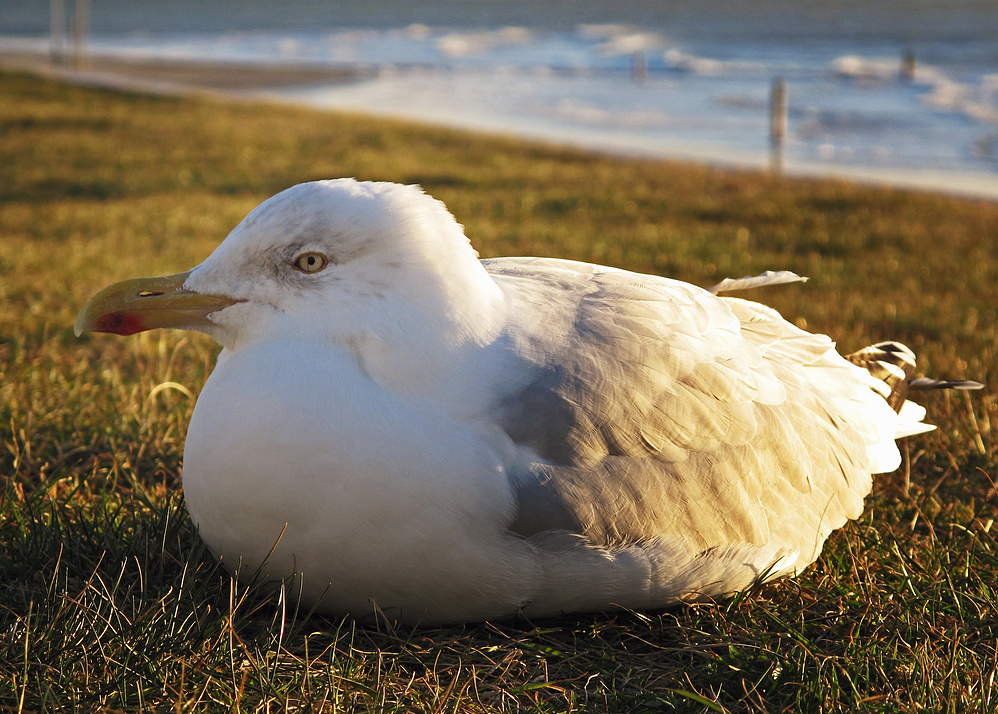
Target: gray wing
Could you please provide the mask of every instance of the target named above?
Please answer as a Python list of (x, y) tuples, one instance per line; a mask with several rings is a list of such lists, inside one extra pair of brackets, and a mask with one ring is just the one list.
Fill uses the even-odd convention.
[(598, 547), (613, 548), (665, 538), (693, 553), (741, 543), (796, 551), (798, 569), (816, 558), (828, 533), (859, 514), (871, 484), (871, 472), (892, 459), (893, 412), (870, 388), (870, 377), (838, 356), (829, 338), (800, 331), (769, 308), (743, 300), (723, 299), (686, 283), (563, 261), (528, 259), (482, 261), (507, 297), (510, 315), (504, 347), (507, 363), (493, 408), (495, 418), (519, 449), (519, 458), (507, 468), (520, 508), (509, 530), (534, 540), (553, 531), (569, 531)]

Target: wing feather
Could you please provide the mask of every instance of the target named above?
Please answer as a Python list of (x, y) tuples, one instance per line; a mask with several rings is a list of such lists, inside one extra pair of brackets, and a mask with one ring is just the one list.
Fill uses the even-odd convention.
[[(610, 549), (665, 539), (692, 554), (739, 544), (765, 547), (767, 553), (799, 552), (798, 568), (816, 558), (828, 533), (859, 514), (878, 464), (871, 455), (893, 438), (892, 410), (874, 394), (864, 371), (839, 357), (830, 338), (801, 331), (769, 308), (743, 300), (719, 297), (686, 283), (557, 260), (502, 259), (483, 262), (507, 297), (510, 319), (503, 347), (506, 364), (494, 409), (496, 420), (523, 453), (508, 470), (520, 507), (510, 530), (525, 538), (566, 530), (596, 546)], [(531, 316), (544, 312), (543, 325)]]

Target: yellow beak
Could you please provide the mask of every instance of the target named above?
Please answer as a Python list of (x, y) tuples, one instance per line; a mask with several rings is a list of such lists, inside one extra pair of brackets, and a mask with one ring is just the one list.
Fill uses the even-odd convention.
[(103, 332), (127, 335), (158, 328), (177, 328), (186, 329), (212, 325), (208, 315), (243, 300), (217, 295), (203, 294), (184, 289), (183, 285), (189, 272), (161, 277), (132, 279), (110, 285), (93, 296), (81, 310), (73, 327), (77, 337), (85, 332)]

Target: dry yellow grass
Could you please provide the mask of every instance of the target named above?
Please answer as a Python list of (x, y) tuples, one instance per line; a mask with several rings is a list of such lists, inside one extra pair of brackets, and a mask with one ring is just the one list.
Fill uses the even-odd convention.
[[(97, 91), (8, 73), (0, 76), (0, 705), (14, 710), (381, 711), (989, 711), (998, 706), (998, 619), (994, 419), (998, 296), (998, 204), (827, 181), (793, 180), (665, 162), (624, 160), (389, 121), (273, 106), (234, 104)], [(879, 478), (865, 518), (833, 537), (819, 563), (803, 575), (721, 603), (690, 606), (661, 613), (590, 616), (545, 623), (511, 623), (411, 632), (382, 632), (295, 614), (292, 605), (234, 585), (202, 548), (184, 514), (179, 489), (183, 437), (191, 407), (216, 354), (209, 340), (177, 334), (77, 339), (70, 332), (75, 313), (91, 292), (116, 279), (178, 271), (198, 263), (255, 203), (296, 182), (337, 176), (419, 183), (451, 208), (483, 255), (553, 255), (666, 274), (700, 284), (768, 269), (790, 269), (813, 278), (807, 285), (769, 288), (752, 295), (808, 327), (831, 334), (846, 351), (886, 337), (911, 344), (930, 375), (987, 380), (986, 394), (926, 396), (938, 432), (910, 440), (908, 469)]]

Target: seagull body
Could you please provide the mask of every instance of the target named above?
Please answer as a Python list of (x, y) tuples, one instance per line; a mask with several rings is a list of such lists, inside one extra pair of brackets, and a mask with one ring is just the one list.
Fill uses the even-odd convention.
[(894, 438), (931, 428), (919, 422), (925, 411), (909, 402), (898, 413), (885, 400), (895, 389), (837, 353), (830, 338), (802, 331), (765, 306), (665, 278), (564, 260), (523, 258), (478, 260), (461, 227), (441, 204), (416, 187), (342, 179), (294, 186), (257, 207), (200, 266), (182, 275), (117, 283), (92, 298), (77, 320), (77, 329), (129, 333), (159, 326), (204, 330), (225, 348), (199, 397), (189, 426), (183, 469), (185, 501), (201, 537), (228, 567), (277, 579), (293, 576), (304, 600), (329, 613), (366, 617), (376, 612), (406, 623), (452, 623), (523, 615), (537, 617), (618, 607), (643, 610), (744, 589), (759, 578), (794, 574), (816, 559), (828, 534), (861, 513), (875, 473), (893, 471), (901, 461)]

